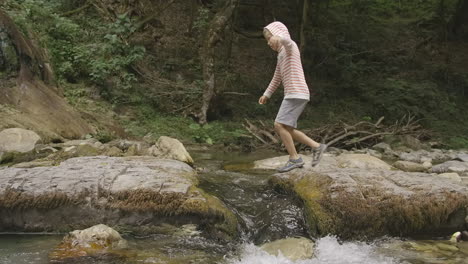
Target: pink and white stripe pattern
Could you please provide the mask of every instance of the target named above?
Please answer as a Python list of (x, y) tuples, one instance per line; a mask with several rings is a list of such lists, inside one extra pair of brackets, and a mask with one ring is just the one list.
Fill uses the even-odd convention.
[(310, 96), (309, 89), (306, 83), (303, 70), (300, 56), (300, 52), (295, 42), (291, 40), (289, 32), (286, 26), (280, 22), (274, 22), (265, 27), (267, 29), (271, 32), (273, 36), (280, 36), (282, 46), (278, 54), (276, 69), (272, 79), (264, 94), (264, 95), (270, 98), (282, 82), (284, 89), (284, 98), (286, 99), (293, 98), (310, 100)]

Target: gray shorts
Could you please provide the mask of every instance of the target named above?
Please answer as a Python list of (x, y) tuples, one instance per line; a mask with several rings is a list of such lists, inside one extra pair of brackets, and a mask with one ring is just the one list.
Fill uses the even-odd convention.
[(302, 99), (296, 99), (290, 98), (292, 99), (285, 99), (283, 100), (277, 115), (275, 122), (295, 128), (297, 128), (297, 121), (299, 117), (303, 111), (305, 107), (308, 102), (308, 100)]

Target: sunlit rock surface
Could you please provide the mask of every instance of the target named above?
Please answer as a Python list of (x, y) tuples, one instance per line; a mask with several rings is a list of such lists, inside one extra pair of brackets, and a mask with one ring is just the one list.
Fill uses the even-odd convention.
[(179, 140), (165, 136), (161, 136), (158, 140), (155, 145), (148, 149), (148, 154), (154, 156), (161, 158), (164, 158), (178, 160), (184, 162), (188, 164), (193, 165), (194, 161), (183, 145)]
[(197, 188), (196, 172), (188, 165), (179, 161), (146, 157), (115, 157), (95, 156), (69, 159), (57, 166), (51, 167), (21, 168), (0, 168), (0, 231), (14, 230), (23, 231), (67, 231), (84, 228), (101, 223), (136, 232), (150, 232), (154, 226), (166, 222), (178, 225), (189, 223), (202, 224), (214, 235), (231, 236), (235, 234), (237, 226), (236, 217), (226, 209), (221, 201)]
[[(386, 234), (401, 235), (421, 232), (461, 228), (465, 223), (468, 189), (467, 185), (431, 173), (409, 172), (392, 169), (381, 160), (374, 162), (377, 158), (362, 154), (346, 155), (346, 162), (343, 162), (343, 154), (337, 157), (330, 154), (325, 154), (320, 164), (315, 167), (310, 167), (310, 158), (305, 157), (306, 165), (301, 169), (296, 169), (287, 173), (275, 173), (271, 179), (272, 184), (277, 187), (295, 193), (304, 203), (304, 208), (310, 231), (315, 234), (339, 234), (344, 237), (372, 237)], [(288, 157), (284, 156), (254, 162), (254, 169), (272, 169), (284, 164)]]

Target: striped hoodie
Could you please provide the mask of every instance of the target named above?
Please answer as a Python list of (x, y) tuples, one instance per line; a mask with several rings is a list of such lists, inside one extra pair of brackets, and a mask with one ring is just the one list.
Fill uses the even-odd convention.
[(277, 63), (274, 75), (269, 85), (263, 95), (269, 98), (282, 82), (284, 89), (284, 98), (287, 99), (292, 98), (310, 100), (310, 96), (308, 87), (306, 83), (302, 66), (299, 50), (296, 43), (291, 38), (288, 29), (282, 22), (274, 22), (264, 27), (271, 32), (273, 36), (280, 36), (282, 47), (281, 47), (277, 57)]

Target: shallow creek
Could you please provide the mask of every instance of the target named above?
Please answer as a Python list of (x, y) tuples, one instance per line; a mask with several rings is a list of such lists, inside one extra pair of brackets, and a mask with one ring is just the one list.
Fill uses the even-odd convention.
[[(249, 155), (237, 153), (222, 153), (209, 154), (205, 151), (200, 151), (193, 154), (197, 167), (206, 168), (200, 174), (200, 187), (223, 201), (237, 216), (240, 224), (241, 239), (232, 244), (220, 245), (215, 241), (201, 237), (195, 226), (189, 225), (178, 228), (167, 225), (167, 231), (160, 234), (141, 237), (123, 235), (129, 242), (130, 248), (119, 258), (112, 256), (103, 256), (99, 258), (85, 258), (64, 263), (100, 263), (104, 264), (125, 263), (147, 263), (170, 264), (195, 263), (212, 264), (329, 264), (352, 263), (381, 264), (405, 263), (416, 264), (431, 263), (468, 264), (468, 242), (453, 244), (448, 242), (448, 233), (446, 237), (429, 236), (424, 239), (393, 238), (387, 237), (378, 239), (372, 242), (342, 241), (332, 236), (320, 237), (310, 237), (306, 229), (300, 204), (289, 196), (276, 192), (269, 187), (267, 181), (272, 172), (232, 171), (225, 170), (229, 164), (244, 164), (257, 159), (272, 157), (279, 154), (268, 152), (259, 152)], [(63, 239), (63, 234), (0, 234), (0, 264), (42, 264), (49, 263), (48, 254)], [(293, 262), (281, 256), (271, 256), (256, 246), (265, 242), (296, 236), (311, 238), (315, 243), (315, 256), (311, 259)]]

